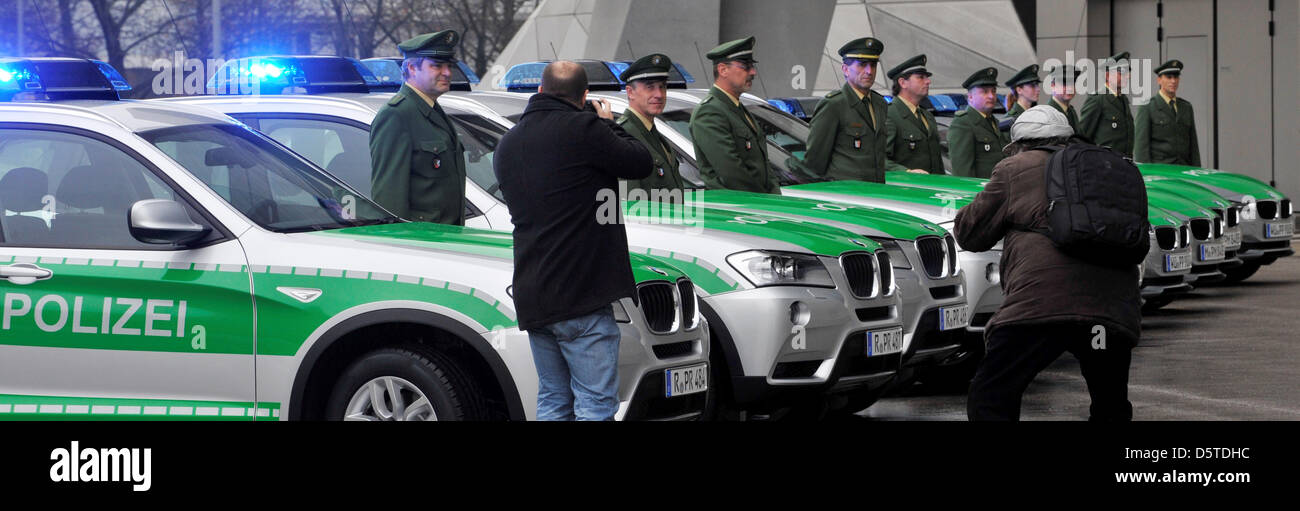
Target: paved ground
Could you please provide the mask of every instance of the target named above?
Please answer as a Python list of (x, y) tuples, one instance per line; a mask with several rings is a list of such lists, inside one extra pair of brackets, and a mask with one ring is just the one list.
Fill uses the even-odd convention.
[[(1144, 317), (1142, 342), (1134, 349), (1130, 375), (1130, 399), (1134, 406), (1135, 420), (1300, 420), (1300, 257), (1292, 256), (1268, 265), (1242, 284), (1226, 287), (1203, 288), (1153, 314)], [(1021, 420), (1086, 420), (1089, 400), (1076, 360), (1068, 353), (1038, 376), (1026, 393)], [(885, 398), (858, 415), (870, 420), (965, 420), (965, 394), (898, 397)]]

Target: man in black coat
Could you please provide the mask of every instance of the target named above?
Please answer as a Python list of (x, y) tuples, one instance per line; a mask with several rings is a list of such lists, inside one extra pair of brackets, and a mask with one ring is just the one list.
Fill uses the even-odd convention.
[(644, 179), (652, 172), (653, 158), (644, 146), (616, 124), (607, 102), (600, 101), (586, 109), (587, 75), (579, 64), (559, 60), (546, 66), (538, 93), (532, 97), (518, 124), (503, 137), (497, 148), (494, 169), (514, 225), (514, 265), (513, 292), (520, 329), (528, 331), (539, 379), (537, 419), (542, 420), (612, 420), (619, 406), (617, 368), (620, 334), (610, 304), (625, 297), (635, 298), (635, 285), (629, 260), (627, 240), (617, 196), (618, 179)]

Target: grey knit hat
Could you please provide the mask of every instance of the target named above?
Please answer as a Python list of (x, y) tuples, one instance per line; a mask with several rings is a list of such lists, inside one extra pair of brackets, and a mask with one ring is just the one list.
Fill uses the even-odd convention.
[(1058, 110), (1048, 105), (1039, 105), (1030, 108), (1017, 117), (1011, 128), (1011, 140), (1015, 142), (1024, 139), (1041, 139), (1063, 137), (1067, 137), (1074, 134), (1065, 115)]

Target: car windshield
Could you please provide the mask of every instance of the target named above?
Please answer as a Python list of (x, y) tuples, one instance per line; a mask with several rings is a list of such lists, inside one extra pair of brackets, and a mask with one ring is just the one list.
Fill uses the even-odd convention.
[[(779, 185), (784, 186), (820, 180), (809, 176), (799, 175), (793, 172), (786, 163), (786, 159), (792, 154), (803, 155), (806, 149), (807, 126), (796, 120), (784, 116), (774, 109), (769, 112), (761, 107), (750, 106), (749, 110), (767, 138), (768, 144), (768, 159), (773, 171), (777, 174)], [(692, 141), (690, 129), (691, 109), (665, 110), (659, 117), (672, 129), (688, 141)], [(681, 169), (682, 175), (692, 181), (699, 182), (695, 161), (689, 159), (679, 152), (679, 159), (691, 167)]]
[(144, 139), (158, 148), (200, 180), (251, 220), (266, 229), (282, 233), (314, 231), (402, 221), (358, 193), (274, 142), (244, 127), (235, 125), (192, 125), (155, 130), (140, 134)]
[(801, 121), (770, 107), (750, 104), (745, 108), (759, 121), (769, 141), (788, 152), (802, 159), (806, 151), (806, 143), (809, 133), (809, 126)]

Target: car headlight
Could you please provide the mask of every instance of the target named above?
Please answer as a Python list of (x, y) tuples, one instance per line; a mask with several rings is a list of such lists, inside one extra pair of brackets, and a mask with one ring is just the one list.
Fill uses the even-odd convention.
[(892, 268), (905, 269), (911, 269), (912, 267), (907, 257), (896, 240), (887, 238), (870, 238), (874, 241), (881, 245), (889, 256)]
[(1252, 201), (1245, 204), (1241, 207), (1240, 219), (1244, 221), (1253, 221), (1258, 219), (1258, 215), (1256, 203)]
[(757, 287), (783, 285), (797, 285), (834, 288), (834, 283), (827, 269), (817, 257), (812, 255), (775, 252), (758, 250), (751, 250), (727, 256), (728, 263)]
[(992, 285), (996, 285), (1000, 284), (1000, 268), (998, 263), (992, 262), (987, 264), (985, 271), (986, 280)]
[(1292, 201), (1288, 199), (1285, 199), (1281, 201), (1283, 208), (1281, 218), (1290, 218), (1293, 214), (1293, 205)]

